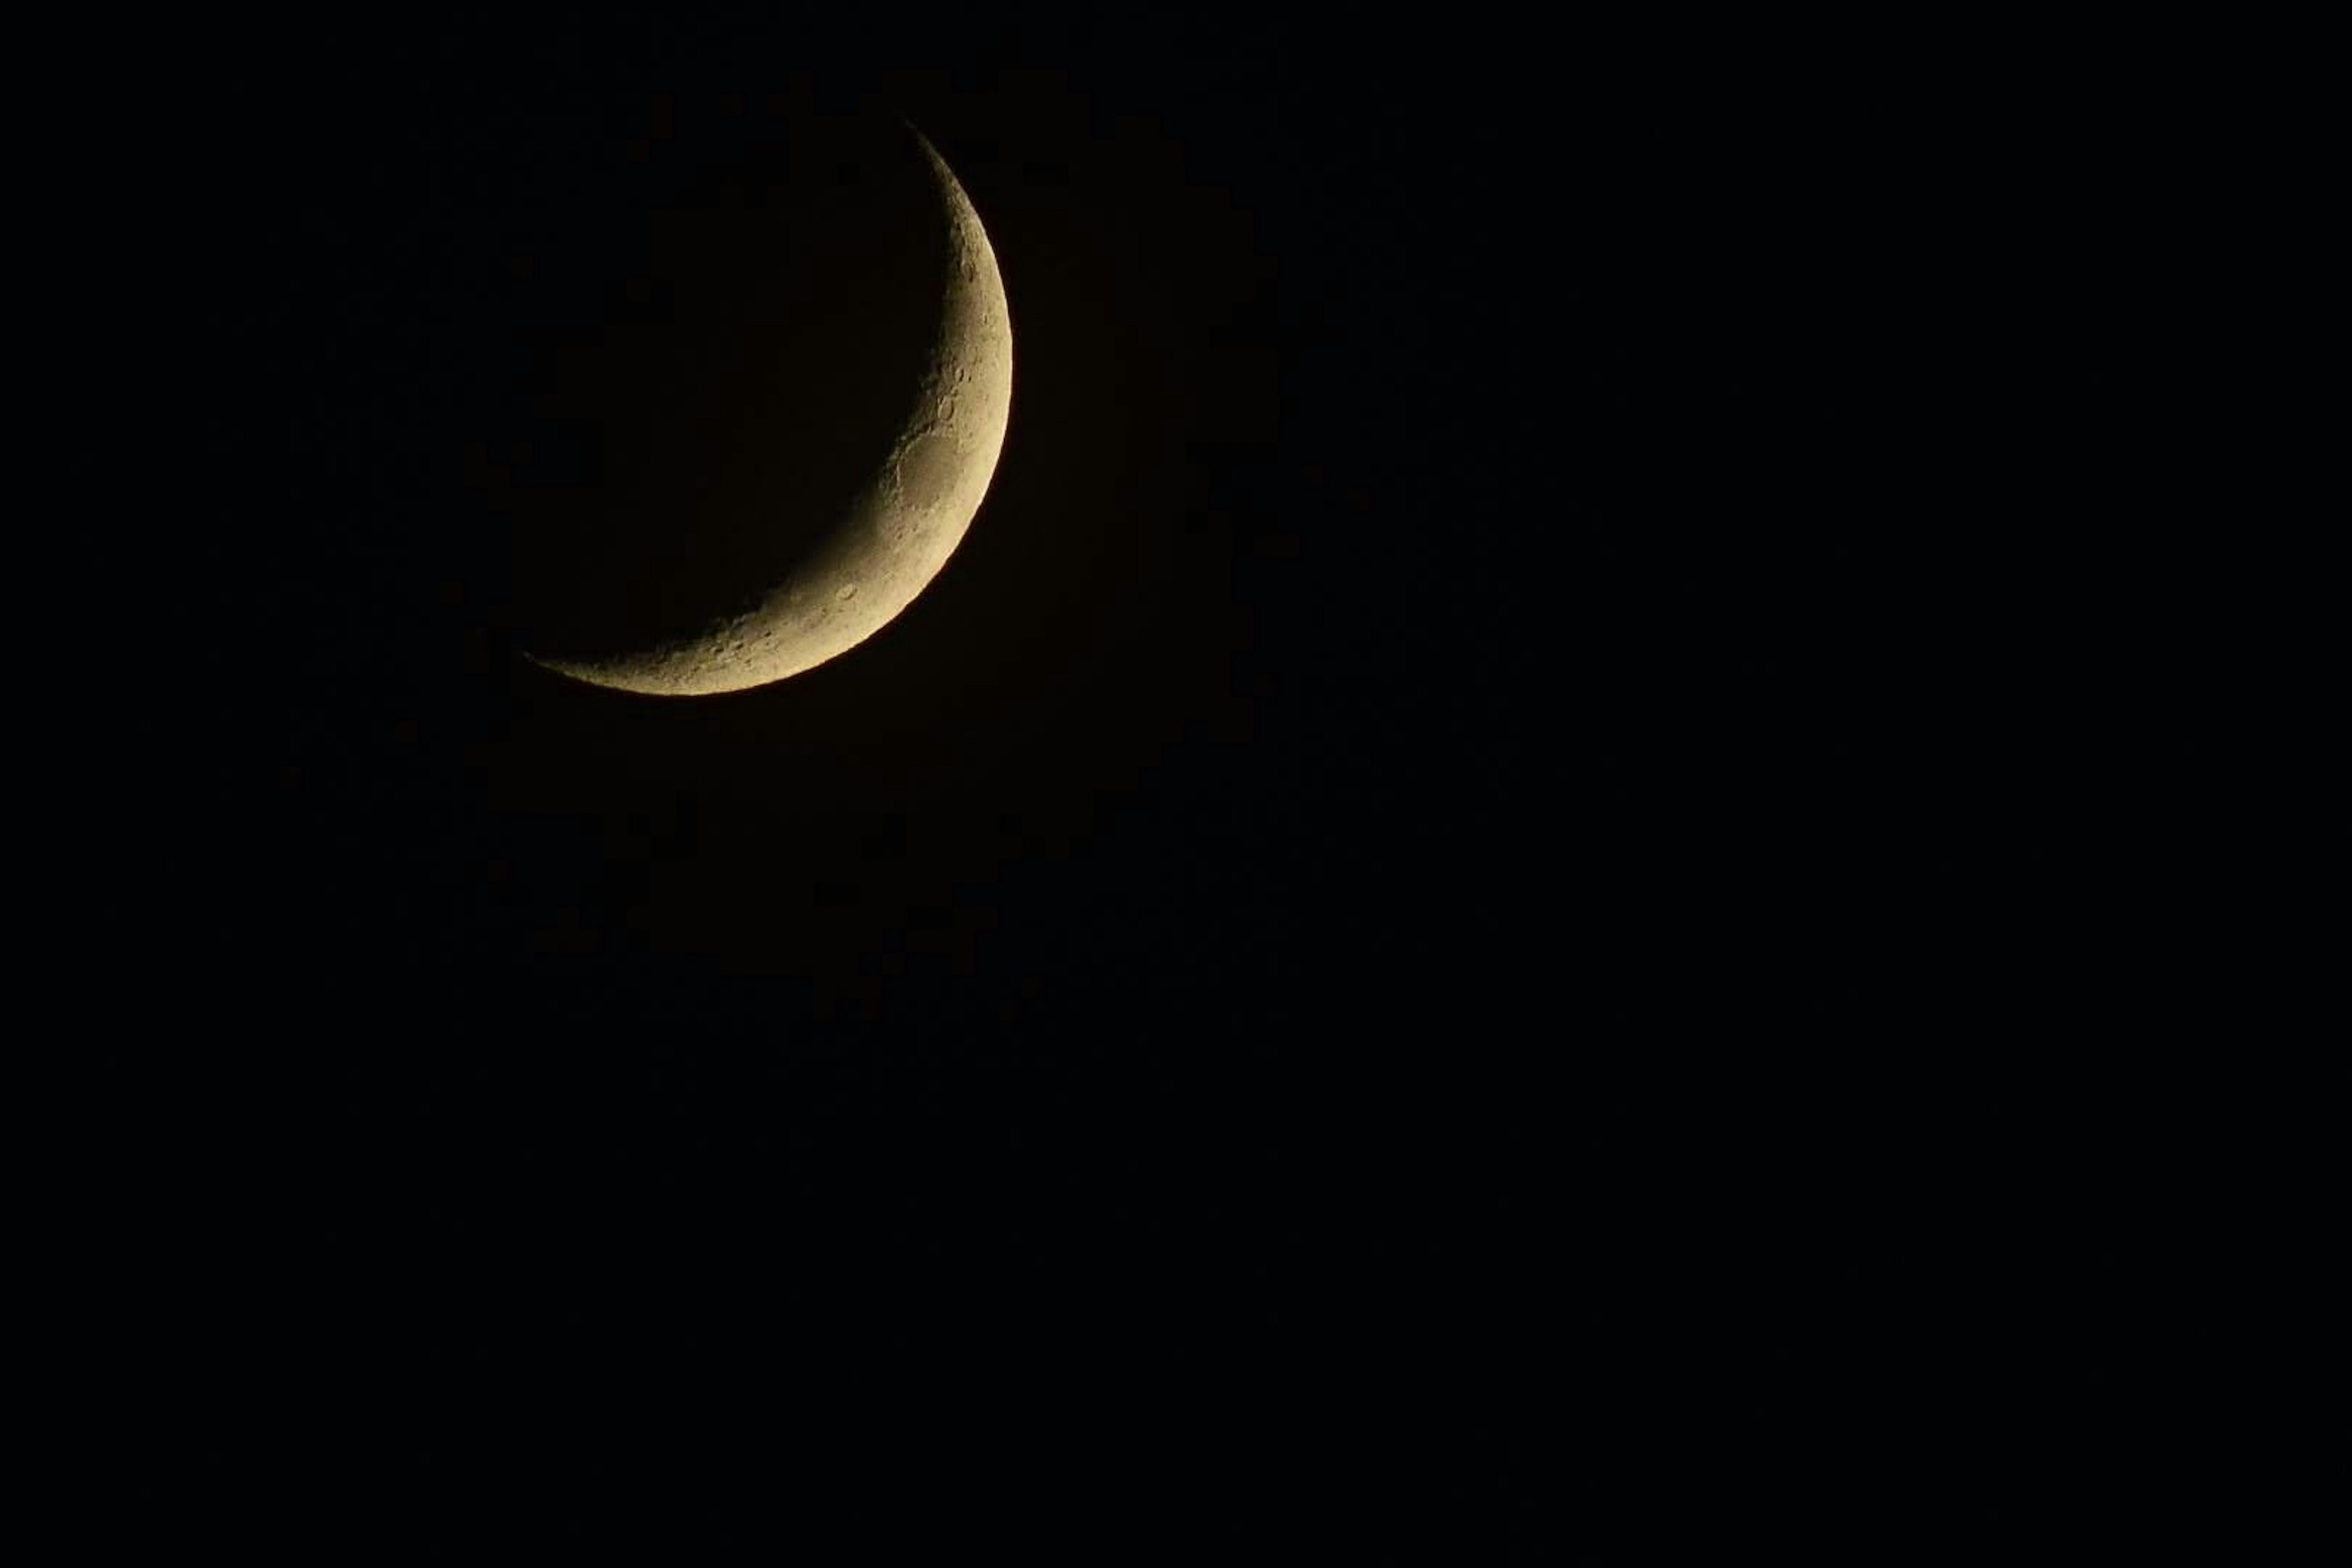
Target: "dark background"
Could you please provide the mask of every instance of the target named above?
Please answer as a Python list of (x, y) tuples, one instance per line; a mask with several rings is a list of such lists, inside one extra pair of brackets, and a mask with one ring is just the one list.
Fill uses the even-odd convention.
[[(1521, 38), (1502, 28), (1332, 37), (1271, 20), (799, 26), (738, 15), (688, 25), (326, 26), (311, 39), (210, 37), (189, 56), (172, 224), (195, 295), (213, 597), (236, 606), (178, 709), (207, 805), (169, 872), (173, 1002), (213, 1045), (161, 1071), (152, 1099), (236, 1195), (157, 1200), (249, 1360), (205, 1409), (313, 1443), (289, 1487), (404, 1530), (793, 1543), (846, 1498), (881, 1539), (914, 1521), (1091, 1542), (1369, 1542), (1362, 1561), (1529, 1561), (1566, 1542), (1610, 1562), (1725, 1525), (1903, 1486), (1871, 1439), (1949, 1364), (1906, 1336), (1964, 1284), (1952, 1172), (1921, 1156), (1924, 1131), (1988, 1068), (1962, 1053), (1971, 817), (1927, 805), (1926, 781), (1978, 765), (1920, 740), (1955, 699), (1915, 654), (1966, 481), (1891, 371), (1987, 328), (1986, 297), (1929, 279), (1962, 241), (1952, 129), (1898, 123), (1926, 69), (1898, 49), (1865, 81), (1760, 69), (1747, 39)], [(1015, 322), (1015, 408), (987, 504), (931, 589), (867, 645), (779, 687), (668, 702), (574, 687), (514, 658), (509, 538), (468, 468), (519, 428), (511, 344), (549, 315), (589, 325), (665, 191), (746, 133), (772, 91), (903, 113), (936, 143), (989, 226)]]

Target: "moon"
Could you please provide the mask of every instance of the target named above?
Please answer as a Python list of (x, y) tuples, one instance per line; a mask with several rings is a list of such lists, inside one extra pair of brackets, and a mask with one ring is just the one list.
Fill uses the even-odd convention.
[(790, 487), (738, 486), (719, 500), (729, 511), (724, 529), (807, 539), (778, 581), (733, 584), (734, 599), (688, 630), (648, 645), (581, 652), (522, 649), (532, 663), (583, 682), (637, 694), (687, 697), (734, 692), (779, 681), (835, 658), (887, 626), (933, 580), (965, 535), (987, 492), (1003, 447), (1011, 408), (1013, 362), (1010, 314), (1001, 274), (985, 230), (960, 183), (929, 141), (908, 127), (926, 167), (940, 238), (938, 265), (929, 269), (937, 323), (904, 416), (876, 467), (831, 520), (776, 516)]

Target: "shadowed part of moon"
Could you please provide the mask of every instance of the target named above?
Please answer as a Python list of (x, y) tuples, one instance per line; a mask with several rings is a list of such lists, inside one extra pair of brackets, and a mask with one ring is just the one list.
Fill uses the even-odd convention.
[[(680, 184), (646, 220), (638, 260), (605, 281), (600, 310), (527, 343), (527, 418), (494, 464), (491, 483), (514, 530), (519, 640), (537, 659), (586, 679), (647, 690), (719, 690), (785, 675), (784, 644), (806, 644), (817, 663), (889, 619), (944, 561), (978, 500), (1001, 440), (1011, 366), (1001, 287), (976, 221), (944, 169), (903, 126), (835, 121), (799, 125)], [(851, 605), (872, 623), (849, 637)]]

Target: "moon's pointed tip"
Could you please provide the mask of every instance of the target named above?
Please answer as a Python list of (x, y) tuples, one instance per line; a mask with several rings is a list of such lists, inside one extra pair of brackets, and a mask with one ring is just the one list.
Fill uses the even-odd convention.
[(936, 177), (960, 195), (962, 188), (961, 182), (936, 145), (922, 130), (904, 115), (899, 115), (899, 123), (914, 141)]
[(517, 653), (529, 664), (575, 683), (608, 689), (630, 689), (614, 678), (611, 671), (592, 662), (540, 654), (526, 648), (518, 648)]
[(557, 658), (543, 656), (526, 648), (517, 648), (516, 653), (527, 664), (569, 679), (591, 684), (594, 683), (583, 667)]

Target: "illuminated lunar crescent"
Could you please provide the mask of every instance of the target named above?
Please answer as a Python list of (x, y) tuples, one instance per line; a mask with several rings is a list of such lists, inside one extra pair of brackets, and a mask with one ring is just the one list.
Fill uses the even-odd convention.
[(639, 693), (683, 697), (730, 692), (778, 681), (830, 660), (865, 640), (897, 616), (937, 574), (963, 537), (982, 501), (1001, 451), (1011, 407), (1012, 347), (1009, 311), (998, 266), (983, 227), (958, 181), (928, 142), (918, 135), (946, 227), (944, 299), (935, 336), (911, 410), (879, 466), (814, 549), (762, 596), (690, 634), (642, 649), (581, 658), (530, 653), (533, 662), (584, 682)]

